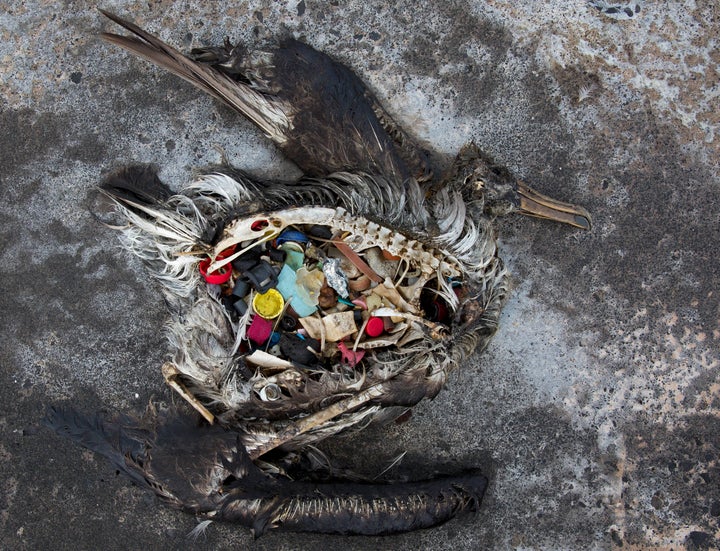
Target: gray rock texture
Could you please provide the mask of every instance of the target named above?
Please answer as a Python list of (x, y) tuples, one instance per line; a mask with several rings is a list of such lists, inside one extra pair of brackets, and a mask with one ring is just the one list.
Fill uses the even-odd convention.
[(402, 125), (449, 157), (471, 138), (542, 192), (586, 206), (595, 219), (591, 233), (530, 219), (512, 218), (498, 223), (502, 252), (512, 270), (514, 288), (495, 339), (486, 353), (471, 360), (434, 401), (420, 404), (409, 422), (327, 444), (325, 451), (367, 473), (379, 472), (403, 451), (408, 453), (396, 472), (481, 466), (492, 482), (480, 512), (428, 531), (383, 538), (353, 538), (271, 533), (254, 542), (247, 529), (213, 523), (196, 542), (185, 538), (198, 521), (164, 506), (120, 476), (101, 459), (53, 436), (38, 425), (48, 404), (72, 402), (83, 410), (114, 409), (140, 413), (150, 399), (172, 401), (158, 371), (167, 350), (161, 329), (166, 316), (163, 302), (137, 263), (119, 249), (116, 236), (89, 214), (93, 188), (106, 172), (131, 161), (158, 163), (165, 181), (178, 188), (196, 167), (218, 161), (218, 144), (235, 164), (267, 176), (289, 178), (298, 173), (249, 123), (181, 81), (100, 41), (97, 33), (113, 28), (88, 1), (57, 3), (37, 0), (5, 3), (0, 16), (0, 378), (0, 547), (7, 549), (343, 548), (350, 549), (707, 549), (720, 547), (720, 253), (720, 170), (720, 8), (717, 2), (647, 2), (631, 20), (610, 19), (580, 0), (428, 2), (255, 0), (224, 5), (189, 1), (119, 2), (105, 5), (183, 49), (220, 42), (225, 36), (252, 45), (280, 36), (294, 35), (349, 64), (374, 90)]

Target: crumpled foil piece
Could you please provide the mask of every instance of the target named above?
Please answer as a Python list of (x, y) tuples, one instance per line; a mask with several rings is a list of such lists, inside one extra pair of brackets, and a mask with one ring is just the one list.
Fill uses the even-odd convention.
[(349, 297), (349, 293), (347, 283), (347, 278), (340, 266), (340, 260), (336, 258), (329, 258), (324, 261), (322, 269), (328, 285), (337, 292), (339, 296), (345, 299)]

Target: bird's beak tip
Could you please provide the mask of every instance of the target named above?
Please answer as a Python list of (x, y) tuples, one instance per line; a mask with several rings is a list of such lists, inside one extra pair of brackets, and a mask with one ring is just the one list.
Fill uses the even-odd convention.
[(583, 207), (559, 201), (539, 193), (522, 182), (518, 182), (517, 187), (517, 192), (519, 199), (519, 207), (518, 211), (522, 214), (546, 219), (567, 224), (581, 229), (588, 230), (592, 229), (592, 220), (590, 214)]

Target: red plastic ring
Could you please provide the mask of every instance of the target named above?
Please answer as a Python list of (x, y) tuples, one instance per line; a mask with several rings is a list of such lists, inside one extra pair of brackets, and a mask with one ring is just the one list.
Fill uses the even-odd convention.
[[(215, 284), (219, 285), (228, 281), (232, 274), (232, 266), (228, 264), (211, 273), (207, 272), (208, 267), (212, 264), (213, 260), (209, 257), (200, 261), (198, 266), (200, 273), (208, 284)], [(223, 251), (217, 255), (216, 260), (221, 260), (228, 257), (235, 252), (235, 247), (232, 247)]]

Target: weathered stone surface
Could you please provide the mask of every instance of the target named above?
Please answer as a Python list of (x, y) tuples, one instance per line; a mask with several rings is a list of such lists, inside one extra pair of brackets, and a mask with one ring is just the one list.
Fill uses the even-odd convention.
[[(182, 48), (220, 42), (225, 35), (252, 44), (291, 33), (350, 64), (376, 91), (401, 124), (449, 156), (471, 138), (540, 190), (587, 207), (594, 214), (594, 231), (586, 233), (518, 217), (500, 223), (502, 251), (514, 273), (515, 288), (490, 349), (454, 378), (436, 400), (417, 406), (411, 421), (326, 445), (327, 451), (366, 472), (379, 472), (400, 452), (409, 452), (399, 468), (428, 473), (435, 467), (484, 466), (493, 481), (480, 513), (428, 531), (382, 539), (269, 534), (254, 544), (247, 529), (213, 524), (196, 546), (214, 548), (386, 547), (396, 549), (548, 548), (574, 549), (718, 547), (720, 499), (720, 310), (718, 114), (720, 8), (713, 2), (647, 2), (631, 21), (610, 20), (580, 1), (368, 2), (329, 3), (248, 1), (224, 9), (211, 3), (129, 2), (113, 8)], [(59, 5), (38, 0), (8, 4), (0, 16), (0, 234), (3, 246), (0, 252), (0, 400), (0, 547), (7, 549), (179, 548), (190, 545), (184, 537), (197, 523), (192, 517), (169, 510), (116, 474), (104, 461), (48, 434), (37, 426), (46, 404), (72, 400), (85, 411), (106, 408), (140, 412), (149, 399), (172, 400), (158, 373), (166, 349), (161, 330), (165, 306), (137, 265), (118, 249), (115, 237), (89, 214), (93, 187), (104, 173), (128, 161), (156, 162), (172, 187), (186, 181), (192, 168), (217, 161), (216, 143), (235, 164), (275, 178), (297, 174), (251, 125), (184, 83), (99, 41), (96, 34), (110, 27), (88, 1)]]

